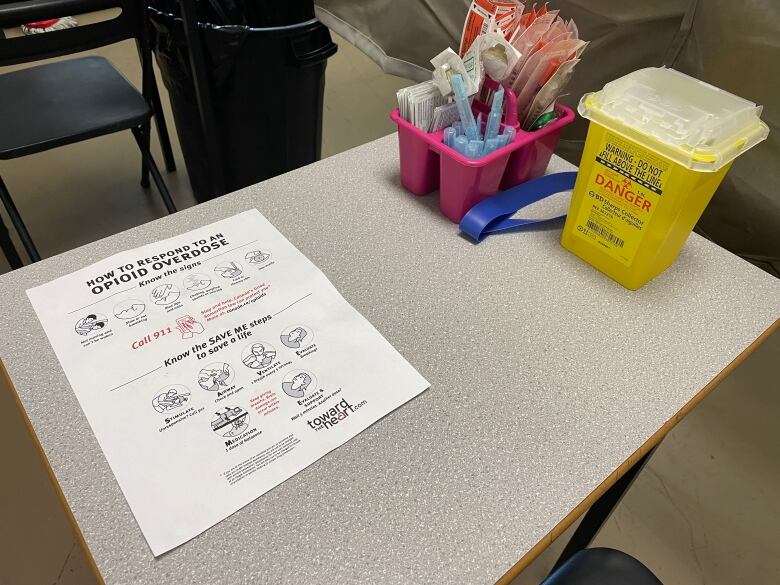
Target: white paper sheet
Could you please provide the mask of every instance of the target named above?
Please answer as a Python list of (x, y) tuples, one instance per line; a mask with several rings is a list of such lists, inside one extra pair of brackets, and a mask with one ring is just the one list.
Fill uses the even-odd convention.
[(255, 209), (193, 231), (122, 253), (46, 284), (26, 291), (143, 533), (155, 557), (191, 539), (322, 457), (430, 386), (360, 314), (343, 299), (327, 278)]

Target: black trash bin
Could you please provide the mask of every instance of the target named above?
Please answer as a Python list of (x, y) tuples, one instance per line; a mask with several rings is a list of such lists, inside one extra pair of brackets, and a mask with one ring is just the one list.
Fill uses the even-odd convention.
[[(197, 28), (203, 52), (204, 72), (197, 72), (210, 95), (212, 123), (213, 133), (209, 140), (216, 143), (214, 156), (218, 157), (225, 192), (229, 192), (308, 164), (320, 159), (321, 147), (324, 77), (327, 60), (337, 49), (327, 28), (314, 18), (312, 5), (310, 19), (283, 25), (284, 18), (301, 17), (301, 11), (288, 10), (285, 14), (269, 14), (269, 20), (276, 26), (256, 27), (240, 25), (222, 25), (199, 22)], [(170, 99), (177, 132), (195, 197), (201, 202), (222, 194), (215, 191), (202, 120), (192, 73), (190, 55), (182, 19), (176, 14), (149, 7), (149, 16), (152, 24), (155, 53)], [(175, 8), (175, 3), (168, 3), (167, 9)]]

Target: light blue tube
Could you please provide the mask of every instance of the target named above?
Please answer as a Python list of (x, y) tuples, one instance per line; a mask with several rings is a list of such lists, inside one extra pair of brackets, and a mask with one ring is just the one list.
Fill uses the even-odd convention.
[(468, 139), (463, 135), (461, 135), (456, 138), (454, 142), (454, 146), (455, 150), (461, 154), (466, 155), (466, 150), (468, 143)]
[(499, 90), (495, 92), (491, 106), (491, 113), (498, 113), (500, 116), (502, 113), (503, 104), (504, 98), (504, 87), (500, 86)]
[(485, 140), (488, 140), (497, 137), (501, 119), (501, 114), (496, 112), (492, 112), (488, 115), (488, 119), (485, 132)]
[(507, 139), (507, 144), (513, 142), (516, 135), (516, 131), (514, 127), (508, 126), (504, 128), (503, 134), (509, 137)]
[(488, 120), (485, 133), (485, 139), (495, 138), (498, 134), (502, 117), (502, 113), (504, 94), (504, 89), (502, 85), (500, 88), (494, 95), (490, 113), (488, 116)]
[(462, 135), (464, 133), (463, 130), (463, 126), (461, 121), (455, 121), (452, 125), (451, 127), (455, 129), (456, 133), (456, 136)]
[(464, 82), (460, 74), (453, 74), (450, 80), (451, 84), (454, 91), (456, 104), (463, 126), (464, 133), (469, 140), (476, 140), (478, 135), (476, 128), (476, 124), (466, 92)]
[(499, 138), (495, 137), (486, 139), (485, 143), (484, 152), (483, 156), (491, 153), (499, 148)]
[(481, 140), (482, 138), (482, 124), (483, 114), (480, 112), (477, 117), (476, 122), (477, 136), (476, 140)]
[(479, 158), (480, 154), (480, 147), (479, 143), (480, 141), (474, 140), (469, 142), (466, 148), (465, 155), (466, 157), (474, 159)]
[(443, 138), (445, 145), (452, 147), (454, 146), (454, 142), (457, 136), (456, 130), (452, 127), (447, 127), (449, 128), (445, 128)]

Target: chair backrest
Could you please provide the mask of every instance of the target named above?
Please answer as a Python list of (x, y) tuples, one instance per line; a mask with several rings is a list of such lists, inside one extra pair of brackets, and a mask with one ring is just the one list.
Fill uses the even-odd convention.
[[(27, 62), (89, 50), (130, 38), (136, 38), (145, 42), (145, 13), (144, 0), (24, 0), (8, 3), (4, 0), (0, 0), (0, 66)], [(110, 9), (119, 8), (122, 12), (113, 19), (91, 24), (80, 24), (78, 27), (6, 39), (1, 30), (38, 21)]]

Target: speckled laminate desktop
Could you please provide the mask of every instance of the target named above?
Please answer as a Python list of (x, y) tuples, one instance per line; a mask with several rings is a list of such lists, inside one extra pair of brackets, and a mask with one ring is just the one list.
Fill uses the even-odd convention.
[[(2, 340), (0, 354), (107, 584), (194, 584), (415, 583), (492, 584), (780, 316), (780, 282), (704, 239), (693, 235), (675, 265), (638, 292), (627, 291), (565, 251), (558, 244), (560, 228), (491, 237), (477, 247), (458, 235), (457, 226), (437, 213), (436, 197), (416, 198), (399, 187), (396, 138), (391, 136), (225, 197), (52, 258), (0, 278)], [(157, 560), (152, 556), (26, 296), (25, 290), (115, 253), (212, 222), (255, 206), (328, 276), (343, 295), (431, 382), (431, 388), (351, 441), (200, 536)], [(567, 170), (568, 164), (554, 158), (552, 169)]]

